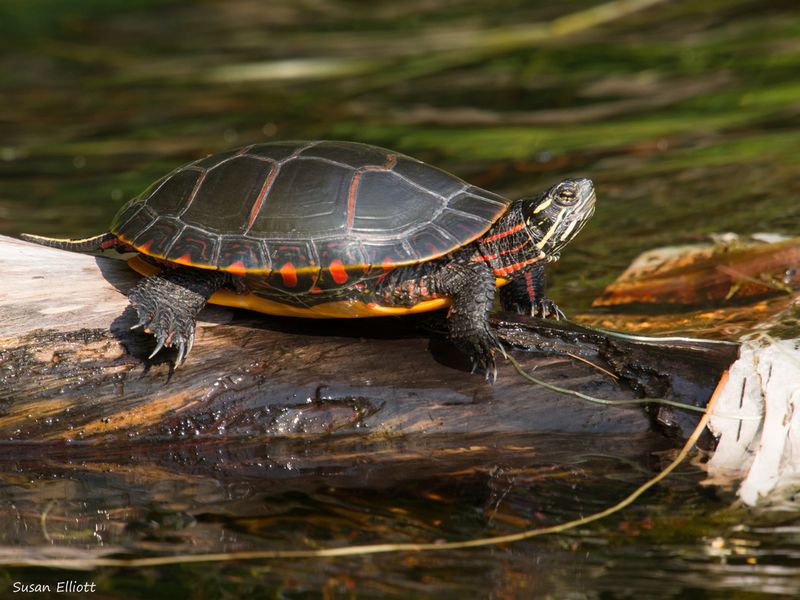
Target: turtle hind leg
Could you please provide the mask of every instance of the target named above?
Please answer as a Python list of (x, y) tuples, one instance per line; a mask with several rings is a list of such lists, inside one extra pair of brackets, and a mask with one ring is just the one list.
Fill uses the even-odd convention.
[(131, 328), (142, 327), (156, 337), (157, 345), (150, 358), (164, 347), (174, 347), (179, 351), (175, 364), (180, 364), (191, 349), (194, 339), (196, 318), (212, 294), (229, 283), (230, 276), (223, 272), (188, 268), (174, 268), (145, 278), (139, 282), (129, 295), (129, 299), (138, 316), (139, 322)]
[(90, 252), (103, 250), (111, 248), (121, 244), (116, 235), (110, 232), (108, 232), (92, 237), (80, 239), (62, 239), (45, 237), (31, 234), (22, 233), (20, 236), (23, 240), (49, 247), (76, 252)]

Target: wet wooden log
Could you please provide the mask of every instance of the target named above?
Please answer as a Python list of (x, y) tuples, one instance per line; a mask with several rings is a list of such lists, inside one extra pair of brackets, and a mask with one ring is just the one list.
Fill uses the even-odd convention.
[[(441, 336), (423, 331), (409, 318), (325, 321), (270, 317), (219, 307), (208, 307), (200, 316), (195, 346), (187, 361), (175, 370), (173, 351), (161, 352), (152, 360), (146, 358), (154, 346), (152, 336), (129, 329), (135, 321), (124, 294), (139, 280), (123, 261), (54, 250), (0, 236), (0, 269), (4, 274), (0, 308), (0, 439), (12, 442), (79, 441), (86, 443), (135, 443), (158, 440), (273, 440), (280, 437), (352, 434), (374, 441), (418, 434), (433, 435), (563, 433), (641, 433), (650, 430), (655, 416), (637, 406), (600, 406), (531, 384), (501, 359), (497, 383), (492, 386), (468, 372), (466, 359)], [(736, 344), (634, 339), (563, 324), (502, 315), (493, 322), (523, 368), (550, 382), (604, 398), (664, 397), (704, 406), (721, 373), (736, 356)], [(661, 423), (689, 428), (694, 415)], [(593, 362), (609, 374), (578, 359)]]

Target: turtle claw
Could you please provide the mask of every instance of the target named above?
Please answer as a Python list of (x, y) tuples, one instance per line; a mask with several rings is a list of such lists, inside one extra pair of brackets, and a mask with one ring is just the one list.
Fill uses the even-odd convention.
[(136, 324), (130, 327), (130, 330), (134, 330), (142, 327), (146, 325), (147, 321), (146, 317), (142, 317)]
[[(150, 327), (154, 327), (162, 333), (153, 332), (157, 338), (157, 345), (148, 358), (151, 359), (160, 351), (165, 347), (177, 349), (177, 355), (174, 362), (176, 366), (183, 363), (191, 350), (194, 342), (194, 322), (186, 323), (180, 322), (174, 325), (170, 322), (170, 328), (160, 327), (149, 324)], [(185, 331), (186, 326), (191, 328), (187, 334)]]
[[(176, 352), (175, 367), (183, 362), (194, 344), (195, 328), (195, 314), (204, 302), (204, 298), (188, 290), (175, 286), (169, 282), (147, 278), (141, 282), (131, 293), (129, 298), (140, 319), (134, 328), (142, 327), (156, 338), (156, 346), (147, 359), (152, 359), (164, 348), (175, 348)], [(160, 295), (167, 295), (172, 299), (169, 303), (163, 301)]]
[(540, 299), (536, 299), (532, 304), (531, 309), (531, 316), (538, 317), (544, 319), (550, 318), (557, 320), (566, 319), (566, 315), (558, 306), (555, 302), (548, 298), (544, 298)]
[(485, 380), (487, 383), (492, 384), (496, 381), (497, 375), (497, 369), (495, 360), (493, 355), (491, 354), (480, 358), (476, 357), (471, 359), (472, 365), (471, 374), (475, 374), (483, 371)]
[(186, 345), (182, 339), (178, 344), (178, 354), (175, 363), (177, 365), (181, 364), (185, 358), (185, 354)]
[(195, 337), (195, 332), (194, 328), (192, 328), (189, 334), (188, 340), (186, 345), (186, 349), (184, 357), (188, 355), (191, 350), (192, 349)]
[(497, 378), (497, 368), (493, 361), (491, 368), (486, 370), (485, 375), (485, 380), (488, 384), (493, 385)]
[(487, 383), (492, 384), (496, 381), (497, 375), (497, 370), (495, 358), (495, 352), (498, 350), (505, 357), (507, 357), (505, 350), (493, 332), (487, 328), (484, 335), (471, 341), (468, 348), (465, 348), (466, 344), (462, 342), (462, 349), (466, 349), (471, 361), (471, 374), (483, 373)]
[(158, 339), (158, 343), (153, 351), (148, 357), (148, 359), (151, 359), (164, 347), (165, 343), (165, 339), (162, 335)]

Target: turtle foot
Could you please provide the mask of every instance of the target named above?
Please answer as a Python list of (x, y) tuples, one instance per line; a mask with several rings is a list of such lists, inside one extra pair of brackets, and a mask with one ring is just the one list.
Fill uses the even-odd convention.
[(492, 384), (496, 381), (497, 375), (497, 370), (495, 356), (497, 349), (505, 356), (506, 352), (494, 333), (487, 326), (480, 336), (476, 336), (467, 340), (459, 340), (458, 345), (467, 353), (470, 358), (472, 366), (471, 373), (482, 373), (487, 383)]
[(143, 327), (145, 331), (153, 334), (156, 339), (156, 346), (149, 358), (153, 357), (163, 348), (177, 348), (176, 365), (181, 364), (192, 348), (195, 336), (196, 316), (204, 306), (210, 293), (204, 289), (198, 290), (195, 286), (191, 286), (174, 272), (144, 278), (129, 294), (129, 299), (138, 316), (138, 323), (131, 328)]
[(130, 295), (131, 303), (137, 313), (139, 320), (131, 329), (143, 327), (146, 332), (153, 334), (157, 342), (156, 346), (148, 358), (152, 358), (164, 347), (173, 347), (177, 349), (178, 353), (175, 364), (181, 364), (191, 349), (194, 341), (195, 329), (195, 320), (192, 314), (179, 302), (175, 302), (171, 305), (166, 305), (153, 301), (152, 297), (138, 293), (136, 289)]

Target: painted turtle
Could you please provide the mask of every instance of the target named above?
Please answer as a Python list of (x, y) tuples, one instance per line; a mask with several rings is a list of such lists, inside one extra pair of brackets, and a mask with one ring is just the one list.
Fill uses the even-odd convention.
[(595, 192), (589, 179), (567, 179), (536, 196), (512, 202), (408, 156), (366, 144), (334, 141), (262, 143), (200, 159), (172, 171), (122, 207), (107, 233), (83, 240), (61, 240), (23, 234), (24, 239), (76, 252), (113, 248), (138, 253), (129, 264), (146, 277), (128, 295), (142, 325), (158, 339), (153, 355), (165, 346), (177, 347), (179, 364), (193, 345), (196, 315), (208, 301), (278, 315), (337, 318), (409, 314), (448, 307), (449, 338), (471, 358), (474, 370), (482, 370), (490, 381), (495, 377), (494, 349), (502, 349), (486, 320), (499, 285), (503, 308), (544, 317), (564, 315), (544, 294), (544, 264), (558, 259), (560, 249), (579, 232), (594, 211)]

